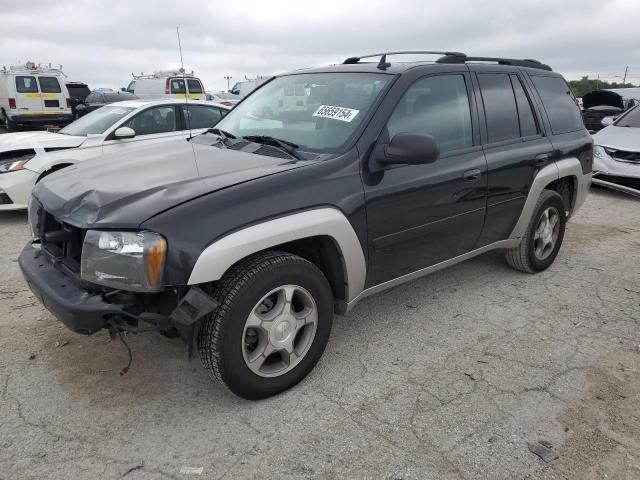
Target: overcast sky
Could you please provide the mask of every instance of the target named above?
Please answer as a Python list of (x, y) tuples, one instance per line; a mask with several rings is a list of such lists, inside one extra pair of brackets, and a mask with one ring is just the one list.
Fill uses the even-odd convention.
[(247, 76), (274, 74), (289, 70), (338, 62), (349, 56), (387, 50), (441, 49), (461, 51), (468, 54), (540, 59), (572, 80), (586, 74), (614, 80), (629, 66), (629, 80), (640, 84), (640, 36), (637, 25), (640, 17), (640, 0), (537, 0), (533, 1), (453, 0), (313, 0), (229, 0), (221, 2), (138, 0), (107, 2), (75, 0), (0, 0), (0, 65), (11, 65), (27, 61), (61, 64), (70, 80), (87, 82), (92, 87), (120, 87), (129, 84), (132, 72), (140, 73), (180, 66), (175, 29), (180, 26), (185, 67), (203, 80), (207, 90), (226, 88), (225, 75), (233, 75), (232, 83)]

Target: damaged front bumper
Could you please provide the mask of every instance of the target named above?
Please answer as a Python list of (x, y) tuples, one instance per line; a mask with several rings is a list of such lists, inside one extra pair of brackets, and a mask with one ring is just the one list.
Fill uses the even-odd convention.
[(178, 288), (171, 288), (159, 293), (147, 295), (116, 291), (106, 292), (88, 290), (75, 279), (56, 267), (56, 260), (41, 250), (28, 243), (20, 254), (18, 261), (20, 268), (29, 287), (38, 300), (59, 320), (70, 329), (78, 333), (89, 335), (103, 329), (113, 331), (134, 331), (157, 330), (164, 333), (177, 332), (191, 350), (200, 320), (217, 306), (212, 298), (197, 287), (192, 287), (185, 292)]
[(625, 158), (616, 158), (614, 151), (613, 156), (608, 153), (606, 148), (600, 146), (596, 146), (594, 152), (594, 160), (592, 184), (615, 190), (635, 196), (640, 197), (640, 153), (632, 156), (629, 152), (625, 152)]

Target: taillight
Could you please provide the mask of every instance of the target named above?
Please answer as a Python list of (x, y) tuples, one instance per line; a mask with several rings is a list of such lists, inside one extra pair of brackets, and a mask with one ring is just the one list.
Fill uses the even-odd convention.
[(166, 81), (165, 90), (165, 94), (170, 94), (170, 81), (168, 78)]
[(16, 109), (16, 102), (15, 98), (10, 98), (8, 99), (9, 103), (9, 108), (12, 109)]
[(66, 97), (66, 102), (67, 108), (72, 108), (72, 99), (68, 97), (67, 99)]

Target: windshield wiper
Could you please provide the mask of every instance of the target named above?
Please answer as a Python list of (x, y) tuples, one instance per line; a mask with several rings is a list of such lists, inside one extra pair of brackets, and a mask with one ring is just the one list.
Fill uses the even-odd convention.
[(298, 160), (307, 160), (296, 151), (300, 147), (295, 143), (269, 136), (261, 135), (249, 135), (241, 138), (249, 141), (262, 144), (267, 144), (278, 147), (293, 157)]
[(230, 133), (215, 127), (207, 129), (205, 133), (212, 133), (221, 136), (224, 140), (231, 139), (236, 139), (236, 136)]

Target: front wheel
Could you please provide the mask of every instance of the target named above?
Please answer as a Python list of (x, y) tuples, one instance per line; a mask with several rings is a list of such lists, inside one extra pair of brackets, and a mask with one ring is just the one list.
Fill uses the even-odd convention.
[(222, 382), (236, 395), (249, 399), (262, 399), (279, 393), (297, 384), (312, 370), (324, 351), (331, 329), (333, 314), (333, 297), (329, 283), (321, 271), (313, 264), (295, 255), (274, 251), (255, 255), (239, 263), (228, 272), (215, 288), (213, 296), (221, 305), (205, 319), (198, 340), (200, 357), (205, 367), (214, 378)]
[(514, 269), (529, 273), (533, 273), (547, 269), (554, 261), (562, 244), (566, 223), (566, 208), (562, 196), (555, 191), (544, 190), (541, 195), (534, 210), (532, 218), (525, 234), (519, 246), (505, 251), (505, 257), (508, 264)]

